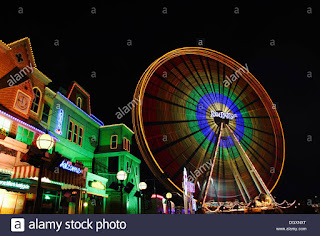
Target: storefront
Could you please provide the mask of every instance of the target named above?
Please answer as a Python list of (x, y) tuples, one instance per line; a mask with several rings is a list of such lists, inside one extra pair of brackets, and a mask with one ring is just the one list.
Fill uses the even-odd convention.
[(30, 184), (21, 183), (13, 181), (7, 179), (7, 177), (11, 177), (10, 176), (1, 172), (0, 189), (0, 214), (22, 214), (27, 200), (28, 195), (27, 195), (31, 188)]
[[(46, 214), (52, 214), (56, 213), (63, 214), (76, 214), (81, 212), (81, 200), (80, 196), (82, 187), (85, 187), (86, 179), (87, 169), (80, 165), (73, 163), (68, 160), (63, 160), (59, 165), (53, 168), (54, 171), (44, 168), (41, 181), (42, 193), (42, 198), (41, 213)], [(26, 201), (24, 213), (32, 213), (35, 199), (36, 187), (40, 169), (30, 165), (28, 166), (16, 166), (11, 177), (11, 181), (20, 181), (30, 183), (31, 189), (31, 196)]]
[(82, 213), (85, 214), (106, 214), (107, 210), (107, 202), (108, 194), (106, 194), (106, 189), (108, 181), (109, 180), (105, 178), (88, 172), (87, 174), (86, 183), (86, 189), (83, 189), (82, 194)]

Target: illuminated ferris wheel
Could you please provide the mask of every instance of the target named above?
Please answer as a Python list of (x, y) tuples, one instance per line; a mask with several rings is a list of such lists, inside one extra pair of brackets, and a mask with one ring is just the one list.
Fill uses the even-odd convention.
[(137, 86), (134, 97), (140, 97), (140, 104), (133, 109), (133, 123), (138, 145), (145, 160), (152, 171), (167, 187), (173, 191), (177, 190), (182, 192), (181, 186), (184, 166), (188, 171), (188, 179), (196, 185), (195, 197), (201, 202), (217, 201), (222, 202), (239, 200), (241, 202), (247, 203), (261, 193), (267, 194), (274, 201), (270, 193), (275, 187), (281, 175), (284, 163), (285, 144), (282, 126), (277, 112), (268, 94), (254, 76), (250, 73), (247, 65), (243, 66), (234, 60), (221, 53), (205, 48), (189, 47), (174, 50), (164, 55), (152, 63), (143, 74)]

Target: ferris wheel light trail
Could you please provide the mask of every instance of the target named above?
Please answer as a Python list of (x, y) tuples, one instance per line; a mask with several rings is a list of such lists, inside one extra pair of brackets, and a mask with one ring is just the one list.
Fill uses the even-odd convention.
[(193, 182), (196, 186), (194, 195), (198, 202), (203, 202), (203, 207), (214, 200), (227, 202), (238, 200), (247, 203), (261, 193), (265, 193), (273, 199), (270, 193), (276, 186), (282, 173), (285, 157), (285, 143), (283, 131), (279, 116), (276, 110), (272, 108), (272, 100), (257, 79), (249, 72), (240, 74), (234, 82), (225, 87), (224, 80), (244, 66), (222, 53), (210, 49), (198, 47), (187, 47), (177, 49), (167, 53), (151, 63), (142, 75), (136, 88), (134, 97), (140, 97), (140, 103), (132, 109), (133, 128), (139, 148), (144, 159), (153, 173), (165, 186), (168, 190), (183, 192), (181, 185), (183, 177), (182, 171), (184, 167), (188, 170), (188, 181)]

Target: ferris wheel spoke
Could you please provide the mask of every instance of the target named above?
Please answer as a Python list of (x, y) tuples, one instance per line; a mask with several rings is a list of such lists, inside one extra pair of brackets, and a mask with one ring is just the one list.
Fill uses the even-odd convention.
[(237, 122), (237, 126), (239, 126), (247, 128), (261, 133), (267, 134), (271, 136), (276, 136), (274, 135), (276, 134), (265, 131), (255, 128), (248, 126), (238, 123)]
[(208, 111), (207, 111), (204, 113), (193, 109), (179, 104), (169, 101), (168, 100), (157, 97), (148, 93), (143, 94), (145, 95), (145, 97), (151, 98), (159, 101), (165, 103), (176, 106), (182, 108), (192, 111), (200, 113), (206, 116), (208, 113)]
[[(186, 96), (192, 100), (197, 104), (198, 103), (193, 97), (189, 97), (189, 95), (187, 94), (179, 88), (163, 78), (159, 74), (155, 73), (154, 73), (156, 76), (164, 82), (171, 86), (173, 88)], [(162, 87), (159, 86), (154, 83), (151, 82), (151, 81), (148, 83), (151, 83), (156, 86), (160, 88)], [(167, 90), (163, 88), (161, 89), (166, 90), (164, 91), (169, 92), (168, 90)], [(172, 94), (174, 93), (172, 93), (170, 92)]]
[[(255, 142), (253, 139), (254, 138), (251, 138), (243, 132), (236, 128), (235, 125), (231, 125), (229, 122), (229, 127), (235, 132), (236, 130), (241, 134), (245, 136), (249, 139)], [(275, 148), (277, 147), (273, 144), (256, 136), (257, 135), (252, 134), (252, 137), (256, 138), (257, 140), (267, 144), (274, 148)]]
[[(208, 78), (211, 77), (211, 70), (210, 73), (210, 77), (209, 74), (207, 72), (207, 68), (206, 70), (205, 65), (201, 56), (199, 56), (199, 59), (201, 63), (203, 70), (206, 76), (207, 80), (209, 84), (209, 86), (211, 89), (211, 94), (213, 94), (213, 99), (214, 103), (213, 104), (215, 111), (217, 111), (217, 107), (215, 105), (216, 102), (218, 101), (216, 96), (212, 78)], [(208, 68), (209, 70), (211, 69), (209, 68)]]
[(188, 164), (190, 163), (190, 162), (198, 151), (203, 144), (207, 139), (209, 135), (214, 131), (212, 129), (208, 134), (197, 147), (184, 163), (181, 165), (177, 172), (173, 175), (172, 179), (175, 181), (182, 172), (184, 167)]
[[(203, 97), (206, 93), (199, 82), (190, 68), (187, 63), (182, 56), (179, 56), (179, 58), (183, 63), (185, 67), (186, 67), (190, 74), (193, 78), (194, 80), (197, 84), (201, 91), (202, 91), (203, 95)], [(212, 104), (212, 100), (211, 102), (210, 99), (208, 100), (209, 104)]]
[(238, 112), (247, 107), (261, 100), (259, 99), (261, 98), (258, 98), (253, 101), (249, 103), (235, 111), (234, 112), (234, 113)]
[[(209, 125), (207, 125), (202, 128), (187, 135), (178, 139), (163, 146), (157, 148), (157, 149), (151, 151), (155, 154), (156, 154), (180, 142), (196, 134), (209, 127), (211, 126)], [(211, 121), (210, 123), (212, 123)]]
[[(185, 84), (183, 80), (182, 80), (174, 73), (165, 65), (161, 65), (168, 71), (169, 71), (169, 73), (173, 75), (175, 79), (179, 81), (183, 86), (184, 84), (184, 88), (185, 86), (191, 93), (194, 89), (194, 87), (192, 87), (192, 89), (188, 87), (189, 86)], [(198, 94), (200, 98), (202, 97), (200, 96), (202, 95)], [(161, 77), (163, 76), (158, 75)], [(190, 97), (189, 95), (186, 96)], [(167, 82), (169, 82), (168, 80)]]
[(187, 55), (187, 57), (195, 71), (201, 82), (201, 83), (206, 91), (206, 94), (209, 94), (210, 100), (212, 104), (214, 104), (214, 100), (211, 95), (206, 86), (206, 85), (202, 79), (202, 78), (199, 73), (193, 61), (189, 55)]
[[(233, 100), (231, 105), (230, 105), (229, 109), (232, 110), (232, 107), (236, 105), (235, 104), (236, 102), (245, 91), (249, 86), (248, 82), (245, 86), (237, 96), (235, 100)], [(233, 112), (235, 113), (238, 111)]]
[[(255, 167), (248, 156), (247, 155), (236, 136), (229, 126), (227, 124), (226, 126), (231, 133), (231, 137), (238, 148), (242, 150), (241, 151), (243, 154), (242, 158), (244, 158), (246, 164), (250, 174), (260, 193), (264, 192), (263, 191), (271, 198), (273, 202), (275, 202), (273, 198), (273, 197), (268, 189), (265, 184), (261, 177), (257, 171)], [(261, 188), (262, 186), (263, 190)]]
[(164, 88), (163, 88), (156, 84), (150, 81), (149, 83), (156, 87), (157, 87), (163, 91), (167, 91), (165, 92), (168, 93), (180, 99), (181, 100), (185, 101), (187, 103), (191, 104), (193, 106), (197, 107), (198, 103), (197, 105), (197, 101), (196, 104), (192, 103), (189, 101), (179, 96), (175, 93), (173, 93)]
[[(169, 62), (171, 63), (171, 64), (179, 73), (189, 84), (193, 89), (200, 97), (203, 97), (203, 95), (201, 95), (198, 91), (188, 79), (175, 64), (170, 60)], [(207, 99), (204, 99), (205, 102), (207, 106), (210, 106), (211, 103), (210, 102), (208, 103)], [(202, 91), (201, 87), (200, 88)]]
[(209, 60), (206, 56), (206, 60), (207, 66), (211, 80), (211, 84), (212, 82), (211, 86), (213, 89), (215, 96), (217, 102), (220, 102), (220, 94), (219, 97), (215, 94), (219, 91), (216, 92), (214, 86), (215, 82), (214, 84), (213, 79), (211, 68), (211, 66), (209, 62)]

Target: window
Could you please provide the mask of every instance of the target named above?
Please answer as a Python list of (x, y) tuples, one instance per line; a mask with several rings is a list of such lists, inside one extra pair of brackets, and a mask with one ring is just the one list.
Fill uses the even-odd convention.
[(117, 149), (118, 135), (112, 135), (111, 138), (110, 148), (113, 149)]
[(130, 151), (130, 140), (124, 137), (123, 140), (123, 149), (128, 151), (129, 153)]
[(68, 129), (67, 138), (68, 140), (72, 141), (73, 127), (73, 122), (71, 121), (69, 121)]
[(34, 132), (31, 131), (27, 129), (20, 126), (18, 126), (18, 131), (16, 136), (16, 140), (20, 141), (27, 144), (28, 145), (30, 145), (32, 142), (34, 138)]
[(44, 104), (42, 115), (42, 119), (41, 119), (44, 123), (48, 123), (49, 112), (50, 110), (50, 106), (46, 104)]
[(115, 157), (109, 157), (108, 160), (108, 172), (111, 173), (117, 173), (118, 171), (118, 158), (117, 156)]
[(76, 104), (79, 108), (82, 108), (82, 98), (81, 97), (77, 97)]
[(77, 143), (78, 133), (78, 128), (79, 128), (77, 124), (74, 124), (74, 125), (73, 140), (71, 140), (75, 143)]
[(78, 146), (82, 146), (83, 136), (83, 128), (71, 121), (69, 121), (67, 137), (68, 140), (74, 143), (80, 145)]
[(0, 128), (2, 128), (6, 130), (7, 132), (8, 135), (10, 129), (11, 123), (11, 121), (1, 116), (0, 117)]
[(38, 113), (40, 101), (41, 99), (41, 94), (40, 90), (36, 87), (34, 87), (33, 90), (34, 96), (35, 96), (32, 103), (31, 109), (33, 112)]
[(78, 144), (80, 146), (82, 146), (83, 134), (83, 128), (80, 127), (79, 129)]

